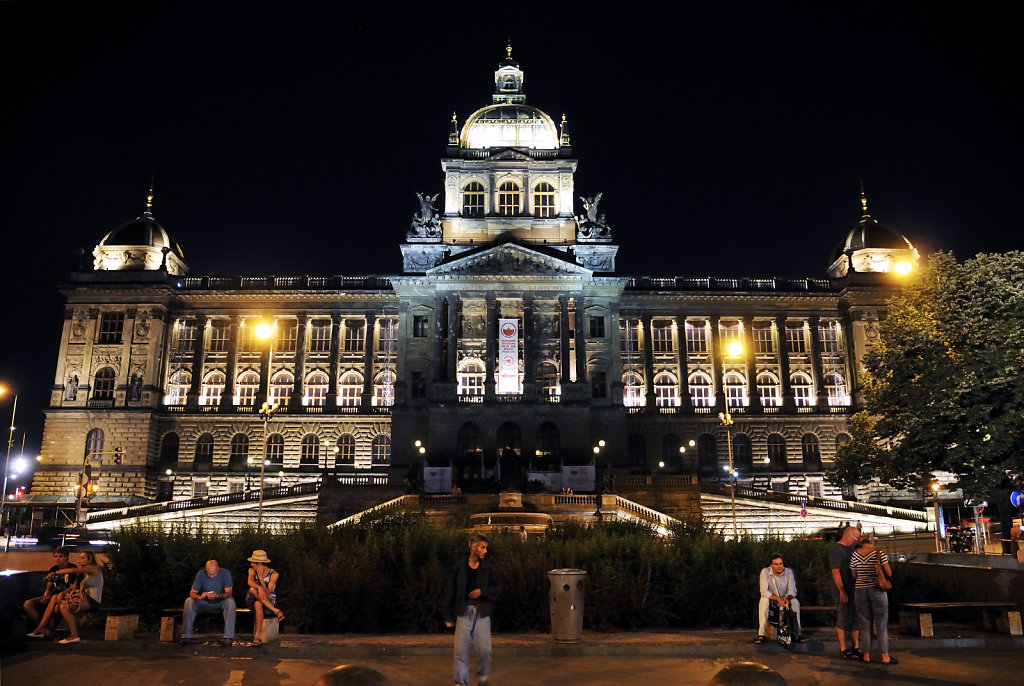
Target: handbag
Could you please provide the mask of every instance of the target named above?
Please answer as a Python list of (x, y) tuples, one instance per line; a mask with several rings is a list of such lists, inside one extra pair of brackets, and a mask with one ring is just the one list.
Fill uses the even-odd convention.
[(876, 577), (875, 584), (878, 589), (885, 591), (892, 589), (892, 583), (885, 574), (884, 569), (880, 561), (880, 557), (876, 550), (875, 555), (875, 565)]
[(71, 588), (64, 592), (64, 601), (67, 603), (69, 611), (73, 614), (78, 614), (86, 604), (85, 596), (79, 588)]

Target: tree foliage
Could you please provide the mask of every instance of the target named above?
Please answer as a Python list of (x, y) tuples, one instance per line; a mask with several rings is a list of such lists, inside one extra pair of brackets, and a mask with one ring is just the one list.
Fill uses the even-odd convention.
[(851, 422), (851, 441), (839, 450), (831, 478), (841, 483), (862, 483), (875, 476), (898, 487), (925, 485), (938, 470), (953, 473), (967, 494), (987, 493), (1003, 469), (1021, 471), (1024, 428), (1024, 252), (981, 254), (960, 264), (950, 253), (934, 253), (900, 294), (889, 300), (887, 316), (879, 326), (879, 344), (865, 356), (864, 396), (867, 413), (855, 416)]

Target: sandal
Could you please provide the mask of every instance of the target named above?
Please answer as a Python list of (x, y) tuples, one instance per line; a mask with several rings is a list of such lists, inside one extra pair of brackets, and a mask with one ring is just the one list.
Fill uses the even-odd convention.
[(841, 654), (844, 659), (853, 660), (857, 660), (861, 659), (861, 655), (858, 655), (857, 649), (850, 648), (850, 649), (843, 650)]
[(756, 644), (764, 644), (766, 641), (766, 636), (762, 635), (758, 635), (754, 641), (753, 643)]
[(889, 661), (882, 661), (881, 664), (884, 665), (898, 665), (899, 661), (894, 657), (890, 656), (890, 657)]
[(283, 612), (279, 610), (278, 609), (276, 615), (279, 622), (283, 621), (285, 618), (285, 616)]
[(259, 647), (263, 644), (260, 638), (254, 638), (250, 644), (254, 647)]

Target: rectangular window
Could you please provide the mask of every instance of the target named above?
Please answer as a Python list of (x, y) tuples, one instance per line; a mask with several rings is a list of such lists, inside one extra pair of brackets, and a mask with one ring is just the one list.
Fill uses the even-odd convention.
[(721, 354), (731, 358), (735, 361), (735, 354), (730, 351), (730, 345), (734, 343), (738, 343), (742, 344), (742, 325), (738, 322), (726, 322), (722, 321), (719, 326)]
[(820, 324), (818, 329), (820, 352), (828, 354), (839, 353), (839, 325), (835, 322), (828, 322)]
[(239, 493), (243, 492), (244, 488), (244, 480), (238, 479), (228, 480), (227, 487), (227, 493), (231, 494), (234, 493)]
[(396, 350), (397, 333), (398, 323), (397, 319), (391, 318), (381, 318), (378, 322), (378, 341), (377, 350), (380, 352), (392, 352)]
[(425, 372), (412, 372), (411, 377), (411, 387), (410, 389), (412, 398), (423, 399), (427, 397), (427, 376)]
[(177, 337), (175, 343), (175, 349), (182, 352), (194, 350), (195, 337), (197, 325), (194, 320), (180, 321), (177, 330)]
[(193, 489), (192, 498), (206, 498), (209, 494), (209, 482), (205, 480), (197, 480), (193, 482)]
[(774, 352), (774, 347), (772, 333), (772, 328), (770, 323), (755, 323), (752, 331), (755, 353), (760, 354), (770, 354)]
[(358, 320), (346, 320), (345, 325), (345, 333), (344, 350), (347, 352), (363, 352), (365, 341), (365, 322)]
[(122, 337), (125, 317), (124, 313), (101, 313), (100, 318), (97, 339), (97, 343), (111, 343), (116, 344), (122, 342)]
[(787, 347), (787, 351), (791, 354), (807, 354), (807, 348), (805, 332), (805, 326), (801, 323), (796, 324), (787, 324), (785, 328)]
[(637, 353), (640, 349), (640, 325), (639, 321), (631, 320), (622, 320), (620, 324), (621, 349), (623, 353)]
[(311, 323), (310, 330), (310, 339), (309, 352), (328, 352), (330, 349), (331, 335), (331, 324), (330, 320), (315, 320)]
[(673, 351), (672, 338), (672, 323), (669, 321), (652, 321), (652, 350), (656, 353), (670, 353)]
[(605, 317), (601, 316), (593, 316), (589, 318), (589, 338), (603, 338), (606, 336), (605, 329)]
[(707, 339), (707, 329), (706, 322), (702, 321), (688, 322), (685, 324), (687, 347), (687, 353), (706, 354), (708, 350)]
[(298, 324), (297, 320), (280, 320), (276, 321), (277, 337), (275, 344), (275, 351), (280, 352), (295, 352), (298, 328)]
[(223, 352), (228, 350), (230, 326), (228, 321), (221, 320), (211, 321), (209, 352)]
[(418, 315), (413, 317), (413, 336), (419, 338), (427, 337), (429, 334), (429, 317)]

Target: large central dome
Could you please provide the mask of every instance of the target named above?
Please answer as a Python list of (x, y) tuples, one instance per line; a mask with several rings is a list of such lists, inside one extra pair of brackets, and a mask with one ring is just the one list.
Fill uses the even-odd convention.
[(460, 146), (464, 148), (480, 149), (500, 147), (521, 147), (541, 149), (557, 149), (559, 145), (559, 136), (557, 128), (549, 116), (537, 108), (523, 104), (511, 103), (502, 103), (486, 106), (476, 111), (467, 119), (460, 136)]

